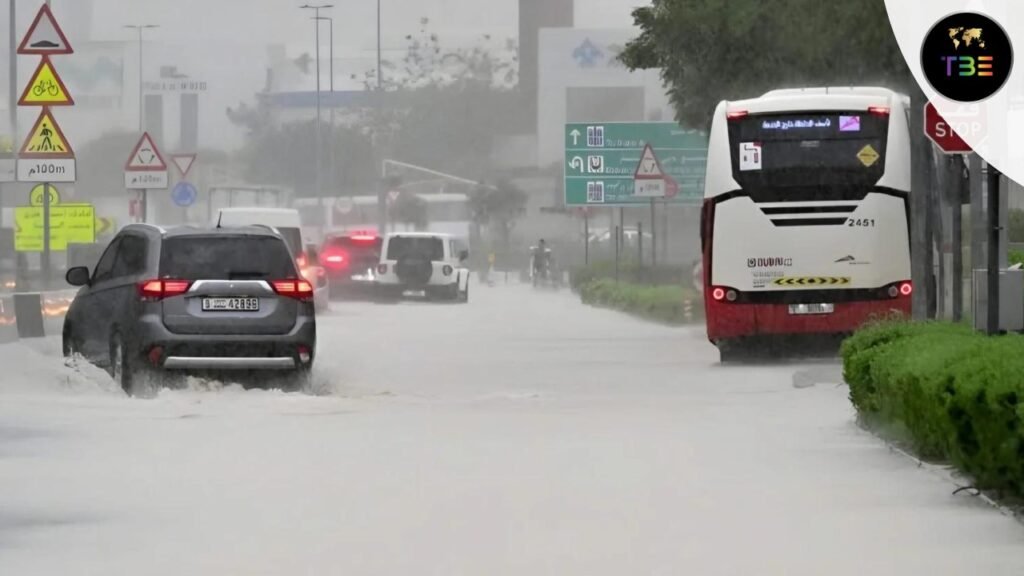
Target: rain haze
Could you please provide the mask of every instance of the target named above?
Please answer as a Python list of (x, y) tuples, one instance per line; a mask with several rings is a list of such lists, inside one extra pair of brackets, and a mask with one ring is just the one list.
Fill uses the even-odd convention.
[[(919, 95), (891, 36), (883, 0), (821, 6), (810, 0), (673, 2), (666, 0), (378, 0), (363, 0), (305, 4), (277, 0), (0, 0), (0, 61), (14, 63), (0, 85), (0, 575), (422, 574), (963, 576), (1024, 574), (1020, 463), (1003, 461), (1022, 429), (1014, 376), (996, 377), (989, 397), (940, 369), (983, 357), (984, 338), (952, 277), (929, 290), (918, 280), (911, 170), (921, 126), (907, 124)], [(960, 213), (978, 239), (987, 231), (952, 194), (935, 199), (933, 233), (962, 243)], [(1024, 193), (1007, 182), (1008, 246), (1024, 248)], [(966, 246), (967, 265), (940, 250), (936, 273), (965, 279), (981, 257)], [(936, 186), (956, 186), (964, 165), (935, 161)], [(998, 344), (1009, 367), (1023, 346), (1009, 334)], [(905, 323), (920, 308), (946, 323)], [(933, 384), (939, 396), (914, 403)]]

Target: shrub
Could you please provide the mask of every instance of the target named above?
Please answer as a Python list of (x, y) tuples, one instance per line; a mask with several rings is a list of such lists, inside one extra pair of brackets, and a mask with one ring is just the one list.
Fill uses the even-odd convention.
[[(689, 285), (692, 272), (689, 267), (676, 265), (660, 265), (653, 267), (646, 265), (642, 266), (634, 260), (622, 260), (619, 264), (619, 281), (633, 284), (664, 285)], [(602, 279), (616, 279), (615, 262), (602, 261), (593, 263), (588, 266), (578, 268), (570, 271), (570, 284), (572, 289), (578, 292), (582, 286), (592, 281)]]
[(996, 490), (1005, 495), (1024, 497), (1024, 337), (1017, 335), (986, 337), (963, 325), (933, 322), (918, 323), (887, 321), (868, 326), (843, 343), (844, 375), (850, 387), (850, 398), (863, 421), (911, 445), (922, 458), (947, 460), (974, 478), (978, 488)]
[[(652, 320), (675, 325), (679, 325), (698, 320), (702, 317), (703, 309), (702, 302), (695, 292), (679, 286), (646, 286), (619, 282), (609, 279), (596, 279), (581, 285), (579, 291), (582, 301), (589, 305), (614, 309)], [(685, 304), (688, 299), (691, 303), (688, 317)]]

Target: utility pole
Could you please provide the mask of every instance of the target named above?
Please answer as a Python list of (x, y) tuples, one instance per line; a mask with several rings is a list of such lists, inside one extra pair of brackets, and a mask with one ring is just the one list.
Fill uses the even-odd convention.
[(963, 235), (962, 214), (964, 201), (968, 196), (968, 187), (967, 174), (963, 155), (954, 155), (949, 164), (949, 185), (952, 201), (952, 245), (953, 249), (952, 268), (952, 299), (952, 320), (957, 323), (962, 320), (964, 295), (963, 294)]
[[(133, 29), (138, 31), (138, 55), (139, 65), (138, 72), (139, 76), (138, 89), (139, 106), (138, 129), (141, 135), (144, 131), (144, 64), (143, 41), (143, 30), (158, 28), (158, 25), (146, 24), (141, 24), (137, 25), (125, 25), (125, 29)], [(148, 190), (140, 190), (140, 209), (142, 216), (141, 221), (146, 223), (148, 215)]]
[[(17, 161), (19, 150), (17, 143), (19, 132), (18, 127), (17, 108), (16, 104), (18, 100), (17, 87), (17, 53), (16, 0), (9, 0), (9, 89), (8, 93), (9, 101), (9, 120), (11, 132), (12, 155)], [(22, 266), (16, 265), (16, 284), (19, 290), (23, 290), (23, 283), (25, 279), (21, 277)], [(0, 206), (7, 204), (2, 199), (9, 194), (5, 194), (0, 197)], [(16, 262), (21, 262), (21, 256), (15, 252), (14, 255)], [(9, 185), (13, 187), (17, 185), (13, 183)]]
[(329, 22), (330, 65), (329, 90), (332, 96), (329, 115), (328, 137), (329, 139), (329, 166), (330, 182), (332, 195), (337, 192), (336, 180), (336, 139), (334, 135), (335, 119), (335, 104), (333, 99), (335, 67), (334, 62), (333, 17), (316, 17), (315, 20), (325, 20)]
[[(381, 0), (377, 0), (376, 26), (377, 60), (376, 72), (377, 80), (376, 94), (374, 100), (375, 113), (374, 124), (374, 147), (382, 159), (386, 156), (382, 151), (382, 141), (381, 134), (383, 103), (383, 79), (381, 37)], [(386, 231), (388, 209), (386, 203), (386, 188), (385, 176), (383, 171), (378, 193), (378, 215), (379, 229), (382, 234)]]
[[(911, 113), (910, 117), (912, 181), (910, 199), (911, 216), (910, 220), (911, 234), (911, 272), (914, 288), (912, 300), (912, 317), (917, 320), (929, 319), (930, 295), (934, 292), (930, 287), (933, 275), (933, 253), (928, 223), (930, 209), (929, 178), (930, 165), (928, 152), (931, 144), (924, 135), (924, 118), (922, 113)], [(922, 111), (928, 101), (919, 88), (912, 96), (911, 110)]]
[(316, 67), (316, 116), (315, 127), (316, 133), (315, 152), (315, 197), (322, 198), (322, 160), (321, 156), (322, 136), (321, 93), (320, 43), (320, 10), (332, 8), (331, 4), (316, 5), (304, 4), (300, 9), (310, 9), (314, 11)]
[(1001, 174), (998, 169), (989, 164), (987, 178), (988, 182), (987, 199), (988, 231), (987, 276), (987, 314), (986, 331), (991, 336), (1000, 332), (999, 322), (1000, 294), (999, 245), (1001, 232), (1000, 219), (1000, 186)]

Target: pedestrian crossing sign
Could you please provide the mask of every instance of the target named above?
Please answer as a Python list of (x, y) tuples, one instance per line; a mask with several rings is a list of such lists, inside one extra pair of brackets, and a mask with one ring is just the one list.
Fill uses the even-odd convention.
[(40, 115), (21, 148), (20, 158), (50, 159), (61, 158), (74, 158), (74, 152), (48, 107), (44, 107)]

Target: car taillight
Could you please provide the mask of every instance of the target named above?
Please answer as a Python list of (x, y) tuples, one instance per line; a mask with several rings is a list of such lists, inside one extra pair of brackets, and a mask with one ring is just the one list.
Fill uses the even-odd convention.
[(275, 292), (279, 295), (305, 301), (311, 300), (313, 296), (313, 288), (309, 281), (298, 279), (290, 279), (288, 280), (278, 280), (271, 283)]
[(380, 276), (381, 275), (387, 274), (388, 270), (388, 268), (387, 264), (382, 264), (377, 265), (377, 272)]
[(872, 115), (879, 116), (888, 116), (890, 113), (890, 108), (888, 107), (873, 106), (868, 108), (868, 113)]
[(296, 259), (296, 263), (299, 268), (303, 268), (307, 265), (308, 261), (306, 254), (304, 253), (298, 255)]
[(899, 286), (899, 291), (902, 296), (906, 297), (912, 295), (913, 291), (913, 285), (911, 281), (901, 282)]
[(191, 281), (181, 280), (154, 279), (145, 281), (139, 284), (139, 294), (143, 299), (156, 300), (180, 295), (186, 293), (191, 285)]

